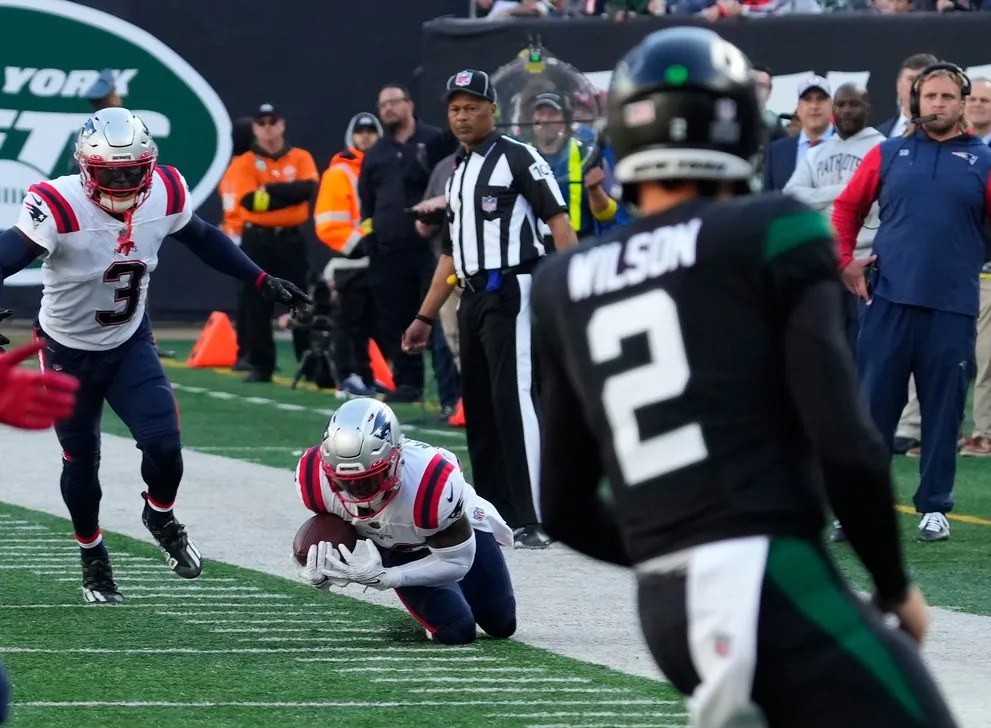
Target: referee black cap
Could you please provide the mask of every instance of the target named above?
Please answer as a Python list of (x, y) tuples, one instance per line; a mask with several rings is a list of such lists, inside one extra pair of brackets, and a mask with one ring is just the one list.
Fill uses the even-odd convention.
[(455, 93), (466, 93), (489, 101), (493, 103), (497, 103), (497, 93), (487, 72), (469, 69), (465, 69), (451, 76), (447, 82), (446, 91), (443, 99), (446, 104)]

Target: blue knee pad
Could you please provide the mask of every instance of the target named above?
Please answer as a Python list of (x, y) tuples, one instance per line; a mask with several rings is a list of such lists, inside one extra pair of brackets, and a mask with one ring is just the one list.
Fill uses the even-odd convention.
[(2, 663), (0, 663), (0, 723), (2, 723), (9, 717), (11, 697), (11, 687), (5, 670)]
[(437, 628), (437, 631), (433, 635), (433, 640), (442, 644), (456, 645), (473, 643), (476, 638), (476, 625), (474, 619), (469, 612), (452, 623)]

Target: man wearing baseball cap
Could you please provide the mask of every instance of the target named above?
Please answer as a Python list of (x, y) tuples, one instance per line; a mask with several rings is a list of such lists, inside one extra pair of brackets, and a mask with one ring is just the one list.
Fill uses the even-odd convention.
[(801, 124), (801, 131), (797, 134), (774, 142), (768, 146), (764, 164), (764, 191), (781, 190), (789, 180), (798, 163), (809, 150), (833, 135), (831, 89), (828, 81), (824, 77), (813, 74), (799, 84), (797, 111)]

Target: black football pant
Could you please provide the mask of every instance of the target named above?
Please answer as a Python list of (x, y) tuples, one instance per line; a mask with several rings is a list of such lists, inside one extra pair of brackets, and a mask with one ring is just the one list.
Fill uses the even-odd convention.
[[(307, 286), (308, 261), (305, 241), (296, 229), (276, 230), (246, 224), (242, 237), (242, 251), (263, 270), (276, 277), (288, 280), (305, 291)], [(248, 358), (252, 369), (265, 376), (272, 376), (276, 363), (276, 352), (272, 327), (275, 303), (261, 296), (251, 285), (243, 288), (245, 319), (247, 323)], [(307, 348), (306, 331), (293, 328), (292, 335), (297, 358)]]
[(369, 274), (369, 288), (374, 300), (376, 323), (376, 337), (384, 357), (391, 362), (393, 378), (396, 388), (409, 388), (421, 396), (424, 388), (424, 364), (422, 354), (410, 355), (403, 352), (401, 345), (403, 334), (414, 320), (430, 284), (436, 265), (436, 259), (425, 240), (396, 247), (378, 246), (370, 257)]
[(488, 291), (464, 289), (458, 313), (461, 365), (461, 383), (467, 442), (476, 492), (493, 504), (511, 527), (517, 528), (539, 523), (539, 515), (536, 511), (540, 444), (537, 406), (537, 376), (531, 339), (530, 306), (531, 275), (504, 274), (497, 289)]
[(375, 316), (374, 301), (370, 291), (367, 271), (361, 270), (354, 271), (348, 270), (338, 275), (340, 281), (334, 283), (337, 294), (337, 302), (335, 313), (337, 332), (334, 346), (335, 364), (339, 376), (342, 381), (352, 374), (357, 374), (367, 386), (374, 386), (375, 380), (371, 367), (369, 353), (369, 342), (375, 335)]
[(788, 728), (952, 728), (957, 725), (922, 661), (917, 647), (906, 635), (884, 625), (880, 614), (848, 589), (821, 544), (799, 539), (758, 536), (710, 543), (638, 565), (640, 622), (652, 654), (666, 677), (686, 697), (693, 725), (715, 728), (757, 727)]

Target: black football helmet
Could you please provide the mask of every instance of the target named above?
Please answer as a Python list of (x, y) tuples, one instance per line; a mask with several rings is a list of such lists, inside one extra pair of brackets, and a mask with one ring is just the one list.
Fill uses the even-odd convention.
[(762, 120), (751, 63), (741, 50), (711, 30), (698, 27), (676, 27), (650, 33), (624, 57), (613, 72), (607, 103), (608, 132), (617, 161), (615, 169), (617, 180), (626, 185), (653, 180), (676, 179), (718, 180), (749, 180), (754, 175), (754, 161), (759, 151)]

